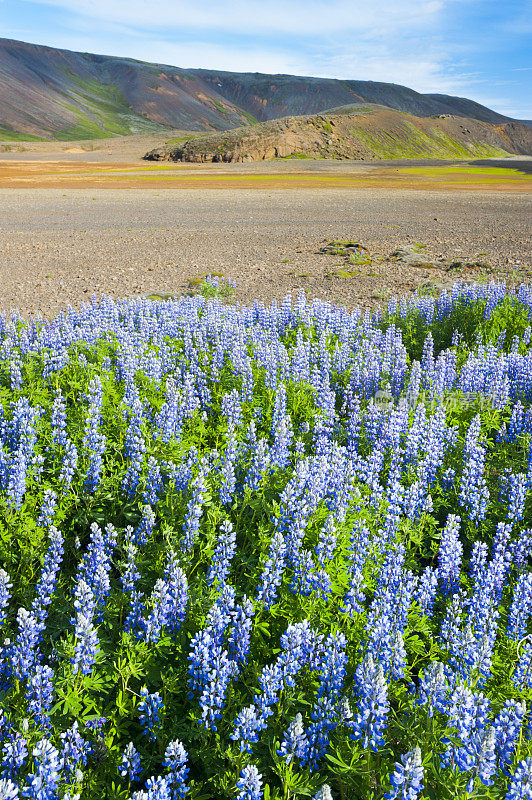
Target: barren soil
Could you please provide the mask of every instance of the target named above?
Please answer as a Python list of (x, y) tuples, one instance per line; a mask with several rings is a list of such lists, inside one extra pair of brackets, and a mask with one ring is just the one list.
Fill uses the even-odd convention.
[[(257, 298), (267, 301), (304, 289), (310, 296), (347, 304), (376, 305), (394, 294), (407, 294), (417, 288), (431, 293), (461, 278), (468, 280), (497, 278), (530, 279), (530, 195), (521, 191), (437, 191), (398, 189), (271, 189), (169, 189), (158, 186), (151, 189), (0, 189), (0, 269), (0, 309), (19, 308), (23, 314), (52, 314), (70, 304), (77, 305), (94, 294), (109, 293), (114, 297), (189, 292), (191, 279), (215, 270), (237, 281), (236, 301), (248, 303)], [(368, 256), (360, 264), (347, 266), (343, 257), (318, 253), (325, 239), (358, 240), (368, 249)], [(435, 268), (408, 267), (386, 260), (397, 245), (424, 244), (423, 256), (443, 259)], [(486, 263), (488, 267), (449, 267), (451, 261)]]

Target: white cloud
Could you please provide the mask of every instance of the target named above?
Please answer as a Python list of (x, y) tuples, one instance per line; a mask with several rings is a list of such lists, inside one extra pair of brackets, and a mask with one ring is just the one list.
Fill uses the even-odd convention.
[(482, 39), (451, 31), (448, 24), (458, 6), (475, 8), (483, 4), (477, 0), (204, 0), (194, 3), (189, 0), (25, 0), (56, 10), (57, 27), (52, 31), (48, 28), (44, 43), (59, 47), (135, 58), (175, 66), (240, 71), (251, 71), (392, 82), (408, 86), (420, 92), (449, 93), (470, 97), (498, 109), (509, 105), (508, 99), (490, 98), (495, 92), (494, 83), (485, 82), (482, 75), (471, 73), (471, 61), (483, 53)]
[(228, 0), (221, 2), (214, 0), (204, 0), (200, 3), (192, 3), (187, 0), (159, 0), (155, 3), (151, 0), (30, 0), (38, 3), (63, 9), (71, 13), (107, 23), (120, 23), (136, 26), (143, 30), (163, 28), (180, 30), (193, 29), (204, 31), (261, 35), (274, 33), (299, 37), (337, 33), (371, 33), (385, 35), (387, 31), (423, 27), (441, 11), (444, 3), (438, 0), (335, 0), (325, 3), (321, 0)]

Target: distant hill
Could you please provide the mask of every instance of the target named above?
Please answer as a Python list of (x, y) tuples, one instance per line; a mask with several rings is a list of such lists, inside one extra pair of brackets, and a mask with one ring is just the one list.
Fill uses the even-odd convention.
[(333, 107), (364, 103), (377, 104), (421, 117), (445, 114), (470, 117), (488, 123), (505, 124), (509, 119), (471, 100), (444, 95), (418, 93), (404, 86), (379, 82), (339, 80), (285, 75), (270, 75), (181, 68), (109, 56), (80, 53), (0, 38), (0, 139), (9, 140), (36, 138), (74, 139), (101, 138), (117, 135), (174, 128), (203, 131), (226, 130), (289, 115), (314, 114)]
[(497, 125), (468, 118), (442, 114), (435, 118), (422, 118), (381, 106), (361, 104), (341, 107), (322, 114), (282, 118), (229, 131), (185, 138), (155, 149), (144, 155), (149, 160), (204, 162), (244, 162), (286, 157), (348, 159), (459, 158), (463, 159), (504, 155), (509, 153), (532, 154), (532, 128), (512, 122)]

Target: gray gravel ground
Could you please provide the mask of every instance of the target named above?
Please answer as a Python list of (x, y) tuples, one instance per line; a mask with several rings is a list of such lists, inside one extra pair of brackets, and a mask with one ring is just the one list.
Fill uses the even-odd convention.
[[(375, 304), (394, 294), (404, 295), (419, 287), (430, 293), (459, 279), (489, 279), (504, 275), (529, 280), (531, 244), (530, 228), (531, 194), (523, 192), (438, 191), (361, 189), (158, 189), (41, 189), (0, 189), (0, 309), (18, 308), (24, 315), (39, 312), (49, 316), (69, 304), (77, 305), (95, 294), (107, 293), (116, 297), (165, 292), (180, 294), (189, 291), (188, 279), (217, 270), (238, 282), (235, 300), (247, 303), (256, 298), (267, 301), (304, 288), (309, 295), (347, 304)], [(403, 267), (385, 260), (397, 245), (414, 243), (426, 245), (426, 256), (464, 262), (482, 261), (490, 266), (459, 269)], [(347, 268), (354, 274), (341, 277), (343, 258), (317, 253), (325, 238), (358, 240), (368, 248), (371, 262)]]

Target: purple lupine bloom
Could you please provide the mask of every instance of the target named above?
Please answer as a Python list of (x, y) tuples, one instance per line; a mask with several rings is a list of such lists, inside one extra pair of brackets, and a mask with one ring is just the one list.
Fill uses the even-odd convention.
[(235, 465), (238, 457), (238, 445), (235, 435), (234, 426), (230, 423), (227, 434), (227, 445), (224, 451), (221, 461), (221, 471), (220, 502), (225, 506), (231, 505), (236, 489)]
[(32, 613), (36, 615), (40, 623), (44, 622), (47, 616), (47, 610), (52, 601), (52, 597), (55, 590), (59, 570), (63, 557), (63, 551), (64, 543), (62, 533), (52, 525), (50, 528), (50, 543), (46, 553), (40, 579), (37, 584), (36, 589), (35, 598), (32, 604)]
[(154, 588), (148, 602), (149, 613), (147, 618), (143, 618), (141, 622), (146, 642), (151, 642), (156, 643), (161, 637), (162, 630), (166, 624), (168, 616), (168, 607), (169, 603), (167, 583), (162, 579), (158, 579), (155, 584)]
[(28, 678), (39, 657), (38, 650), (38, 642), (43, 629), (43, 624), (39, 622), (35, 615), (32, 614), (23, 608), (19, 608), (17, 615), (17, 621), (19, 630), (15, 644), (12, 651), (11, 661), (14, 674), (20, 681)]
[(160, 465), (158, 463), (152, 456), (148, 460), (146, 482), (146, 488), (143, 494), (143, 501), (152, 506), (156, 505), (159, 499), (160, 494), (163, 487), (163, 479)]
[(51, 419), (52, 433), (52, 441), (58, 446), (66, 446), (68, 440), (67, 429), (66, 400), (58, 389), (56, 391), (52, 407)]
[(132, 534), (132, 541), (137, 545), (144, 545), (151, 536), (155, 528), (156, 516), (154, 511), (151, 506), (147, 505), (143, 507), (141, 519), (137, 527)]
[(71, 659), (74, 673), (80, 672), (85, 675), (90, 674), (99, 651), (99, 641), (97, 631), (92, 620), (92, 616), (86, 616), (82, 611), (78, 611), (75, 621), (75, 650), (74, 655)]
[(185, 520), (183, 527), (183, 534), (182, 548), (185, 552), (191, 550), (195, 542), (199, 530), (202, 513), (202, 508), (204, 495), (207, 488), (206, 479), (208, 468), (207, 461), (204, 459), (200, 462), (198, 474), (190, 483), (192, 494), (188, 504)]
[(131, 800), (172, 800), (170, 780), (167, 777), (161, 776), (156, 777), (150, 777), (146, 782), (145, 791), (134, 792), (132, 796)]
[(254, 611), (252, 602), (244, 595), (241, 604), (236, 604), (234, 609), (230, 613), (232, 623), (230, 633), (227, 640), (227, 649), (230, 656), (235, 662), (241, 666), (247, 663), (247, 659), (250, 646), (252, 626)]
[(419, 584), (415, 592), (415, 598), (418, 603), (422, 613), (430, 617), (432, 614), (438, 586), (438, 572), (429, 566), (422, 573)]
[(507, 517), (513, 524), (523, 519), (528, 486), (528, 476), (524, 473), (517, 474), (511, 473), (509, 477), (508, 510)]
[(61, 481), (66, 488), (70, 487), (75, 473), (78, 462), (78, 451), (74, 443), (68, 440), (65, 446), (65, 453), (63, 458), (60, 476)]
[(184, 571), (179, 565), (176, 553), (171, 550), (168, 555), (164, 576), (167, 588), (166, 599), (167, 604), (166, 611), (166, 628), (171, 633), (176, 633), (180, 628), (185, 619), (188, 599), (188, 582)]

